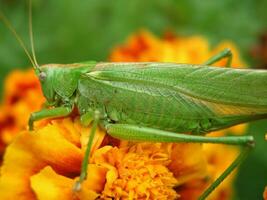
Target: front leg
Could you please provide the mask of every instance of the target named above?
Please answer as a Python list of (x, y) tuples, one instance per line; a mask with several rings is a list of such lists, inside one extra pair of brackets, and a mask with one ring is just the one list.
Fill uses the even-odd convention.
[(72, 111), (72, 107), (57, 107), (55, 108), (49, 109), (45, 109), (32, 113), (31, 114), (28, 122), (29, 130), (33, 130), (34, 122), (42, 119), (51, 118), (64, 117), (69, 115)]

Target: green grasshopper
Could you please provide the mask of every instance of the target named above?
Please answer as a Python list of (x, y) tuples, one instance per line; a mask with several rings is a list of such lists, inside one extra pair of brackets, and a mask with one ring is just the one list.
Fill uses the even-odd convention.
[[(205, 135), (212, 131), (223, 129), (234, 125), (259, 119), (267, 118), (267, 72), (263, 70), (241, 69), (226, 68), (231, 65), (232, 55), (230, 50), (226, 49), (213, 57), (203, 64), (199, 65), (168, 63), (145, 62), (133, 63), (108, 63), (86, 62), (71, 64), (51, 64), (39, 66), (35, 58), (31, 22), (31, 8), (30, 11), (30, 34), (32, 50), (32, 57), (14, 29), (4, 15), (0, 13), (0, 17), (7, 26), (14, 34), (26, 53), (33, 66), (41, 84), (43, 93), (47, 101), (47, 108), (31, 114), (29, 121), (29, 129), (33, 130), (34, 121), (51, 118), (67, 117), (77, 108), (81, 122), (85, 126), (92, 125), (87, 147), (82, 164), (80, 177), (74, 187), (74, 191), (81, 190), (81, 184), (86, 178), (87, 174), (88, 160), (97, 126), (101, 126), (109, 135), (120, 139), (138, 141), (163, 142), (210, 143), (218, 143), (232, 145), (241, 145), (245, 147), (243, 151), (223, 173), (218, 179), (214, 181), (198, 199), (204, 199), (243, 161), (254, 142), (254, 138), (250, 136), (207, 137)], [(224, 58), (229, 59), (225, 68), (212, 67), (211, 65)]]

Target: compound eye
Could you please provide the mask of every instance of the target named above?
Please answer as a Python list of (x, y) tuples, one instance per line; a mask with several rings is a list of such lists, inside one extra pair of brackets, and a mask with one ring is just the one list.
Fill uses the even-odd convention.
[(46, 73), (45, 72), (41, 72), (39, 75), (39, 77), (40, 81), (44, 81), (46, 78)]

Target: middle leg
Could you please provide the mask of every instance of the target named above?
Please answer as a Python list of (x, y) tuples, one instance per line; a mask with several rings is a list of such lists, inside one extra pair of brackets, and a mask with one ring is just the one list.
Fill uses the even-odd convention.
[(80, 176), (78, 181), (74, 184), (73, 191), (76, 192), (80, 191), (82, 182), (86, 179), (87, 175), (87, 171), (89, 162), (90, 152), (91, 151), (93, 142), (97, 127), (99, 123), (100, 117), (100, 113), (99, 111), (95, 111), (94, 113), (89, 112), (83, 116), (88, 119), (82, 119), (85, 121), (81, 123), (86, 123), (88, 126), (90, 122), (92, 118), (93, 122), (88, 141), (87, 146), (82, 163)]

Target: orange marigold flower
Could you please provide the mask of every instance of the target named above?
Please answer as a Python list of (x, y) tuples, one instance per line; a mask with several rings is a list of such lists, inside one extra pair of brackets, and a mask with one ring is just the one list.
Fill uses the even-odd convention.
[(4, 98), (0, 107), (1, 112), (0, 113), (0, 150), (1, 155), (6, 145), (10, 143), (16, 133), (25, 128), (26, 125), (31, 112), (38, 110), (44, 102), (44, 98), (42, 94), (41, 89), (38, 78), (35, 75), (33, 70), (22, 71), (16, 70), (11, 73), (6, 79), (4, 85)]
[[(8, 146), (1, 171), (0, 184), (0, 199), (15, 199), (20, 195), (20, 199), (71, 199), (74, 197), (78, 199), (95, 199), (99, 197), (102, 199), (175, 199), (179, 197), (179, 192), (177, 193), (174, 187), (181, 187), (185, 184), (193, 180), (197, 179), (201, 180), (207, 176), (206, 162), (201, 151), (201, 145), (196, 144), (137, 143), (122, 141), (116, 141), (117, 145), (106, 145), (115, 142), (102, 131), (98, 129), (93, 145), (92, 154), (89, 166), (87, 179), (82, 185), (82, 190), (77, 193), (72, 193), (72, 187), (80, 172), (81, 163), (85, 149), (85, 145), (88, 138), (89, 128), (82, 127), (78, 120), (73, 120), (69, 118), (64, 118), (39, 124), (34, 132), (25, 131), (20, 133), (13, 142)], [(185, 199), (193, 199), (189, 193)], [(190, 152), (192, 156), (187, 156)]]

